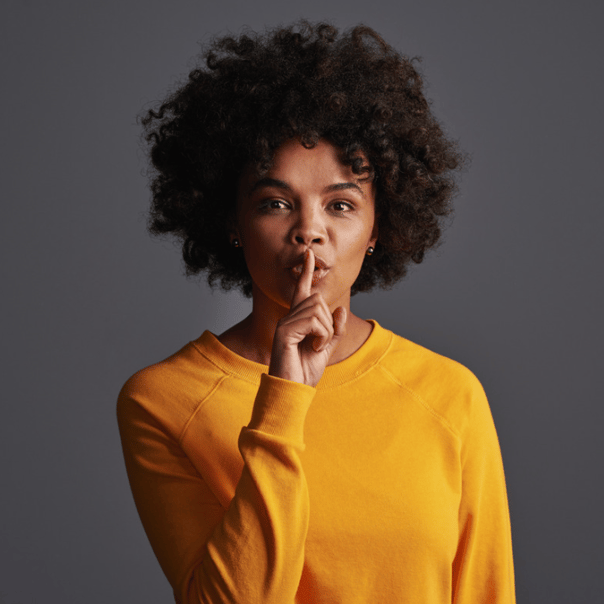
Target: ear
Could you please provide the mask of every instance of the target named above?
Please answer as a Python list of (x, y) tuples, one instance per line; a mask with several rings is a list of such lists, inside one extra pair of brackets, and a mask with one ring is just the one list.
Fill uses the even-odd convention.
[(241, 242), (241, 238), (237, 230), (229, 230), (228, 233), (229, 242), (232, 246), (236, 240), (240, 242)]
[(375, 216), (374, 223), (369, 244), (371, 247), (375, 247), (378, 238), (379, 232), (378, 221), (379, 223), (379, 216), (377, 213)]
[(233, 215), (227, 222), (226, 229), (229, 242), (232, 246), (235, 240), (241, 242), (241, 238), (239, 230), (236, 219)]

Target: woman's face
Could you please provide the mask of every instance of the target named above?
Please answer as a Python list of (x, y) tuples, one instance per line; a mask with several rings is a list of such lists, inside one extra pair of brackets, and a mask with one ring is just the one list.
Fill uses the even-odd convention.
[(351, 288), (359, 273), (368, 248), (375, 245), (377, 230), (375, 222), (375, 187), (371, 181), (361, 181), (351, 168), (340, 162), (337, 148), (325, 141), (320, 141), (313, 149), (307, 149), (296, 140), (290, 140), (276, 151), (272, 168), (262, 178), (248, 167), (241, 176), (238, 193), (237, 229), (233, 233), (241, 242), (248, 269), (252, 278), (254, 301), (264, 297), (289, 310), (296, 283), (299, 277), (306, 248), (311, 248), (315, 254), (316, 262), (312, 291), (321, 293), (332, 310), (339, 306), (348, 308)]

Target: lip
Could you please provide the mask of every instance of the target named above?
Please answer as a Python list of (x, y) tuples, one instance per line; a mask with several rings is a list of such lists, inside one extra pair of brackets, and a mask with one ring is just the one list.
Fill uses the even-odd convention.
[[(323, 259), (316, 255), (315, 256), (315, 270), (319, 269), (323, 270), (327, 270), (330, 268), (327, 264)], [(305, 258), (305, 252), (299, 256), (292, 262), (288, 266), (288, 268), (292, 269), (301, 265), (303, 266)]]
[[(330, 268), (322, 258), (315, 256), (315, 266), (311, 282), (311, 286), (316, 286), (325, 276), (328, 273)], [(304, 264), (305, 254), (301, 254), (288, 268), (288, 270), (294, 279), (294, 280), (298, 281), (302, 274)]]
[[(329, 271), (329, 269), (323, 269), (315, 267), (312, 277), (311, 286), (316, 286), (325, 276)], [(301, 277), (303, 269), (303, 265), (301, 264), (288, 269), (289, 273), (293, 277), (295, 281), (299, 281)]]

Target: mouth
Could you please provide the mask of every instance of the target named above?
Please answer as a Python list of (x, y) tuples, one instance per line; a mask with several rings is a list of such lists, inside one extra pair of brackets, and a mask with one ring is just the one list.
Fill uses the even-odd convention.
[[(315, 271), (318, 269), (327, 270), (330, 268), (324, 260), (318, 256), (315, 255)], [(300, 270), (302, 270), (304, 264), (305, 255), (303, 254), (295, 259), (290, 265), (289, 263), (289, 268), (294, 269), (292, 268), (302, 267)]]
[[(315, 286), (322, 280), (324, 276), (328, 273), (329, 269), (323, 269), (315, 266), (312, 278), (311, 285)], [(298, 281), (301, 277), (303, 270), (303, 265), (301, 264), (288, 269), (294, 280)]]
[[(328, 272), (330, 267), (320, 258), (315, 256), (315, 265), (312, 280), (312, 286), (315, 286)], [(290, 273), (297, 282), (299, 280), (302, 274), (304, 266), (304, 256), (301, 256), (288, 269)]]

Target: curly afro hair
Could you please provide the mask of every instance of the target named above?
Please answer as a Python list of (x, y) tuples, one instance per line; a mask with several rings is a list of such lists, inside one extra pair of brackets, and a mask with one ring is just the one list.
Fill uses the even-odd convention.
[(342, 34), (331, 24), (300, 22), (292, 26), (270, 30), (263, 35), (251, 33), (215, 39), (201, 55), (201, 66), (191, 71), (186, 82), (166, 99), (157, 111), (151, 110), (141, 119), (153, 169), (152, 200), (149, 229), (154, 234), (174, 233), (181, 241), (187, 275), (206, 271), (210, 286), (219, 281), (224, 290), (239, 287), (247, 297), (251, 294), (251, 279), (241, 252), (230, 245), (227, 230), (234, 216), (238, 181), (245, 165), (253, 164), (261, 175), (269, 169), (274, 152), (286, 141), (297, 137), (308, 148), (324, 138), (342, 151), (342, 161), (358, 175), (368, 171), (359, 154), (364, 153), (370, 164), (368, 177), (375, 179), (379, 238), (374, 254), (367, 257), (350, 293), (371, 290), (374, 286), (389, 287), (404, 276), (410, 262), (421, 263), (427, 250), (436, 245), (441, 233), (440, 220), (451, 211), (451, 199), (456, 190), (454, 170), (460, 167), (463, 159), (454, 142), (446, 138), (422, 92), (422, 80), (412, 61), (395, 51), (372, 29), (362, 25)]

